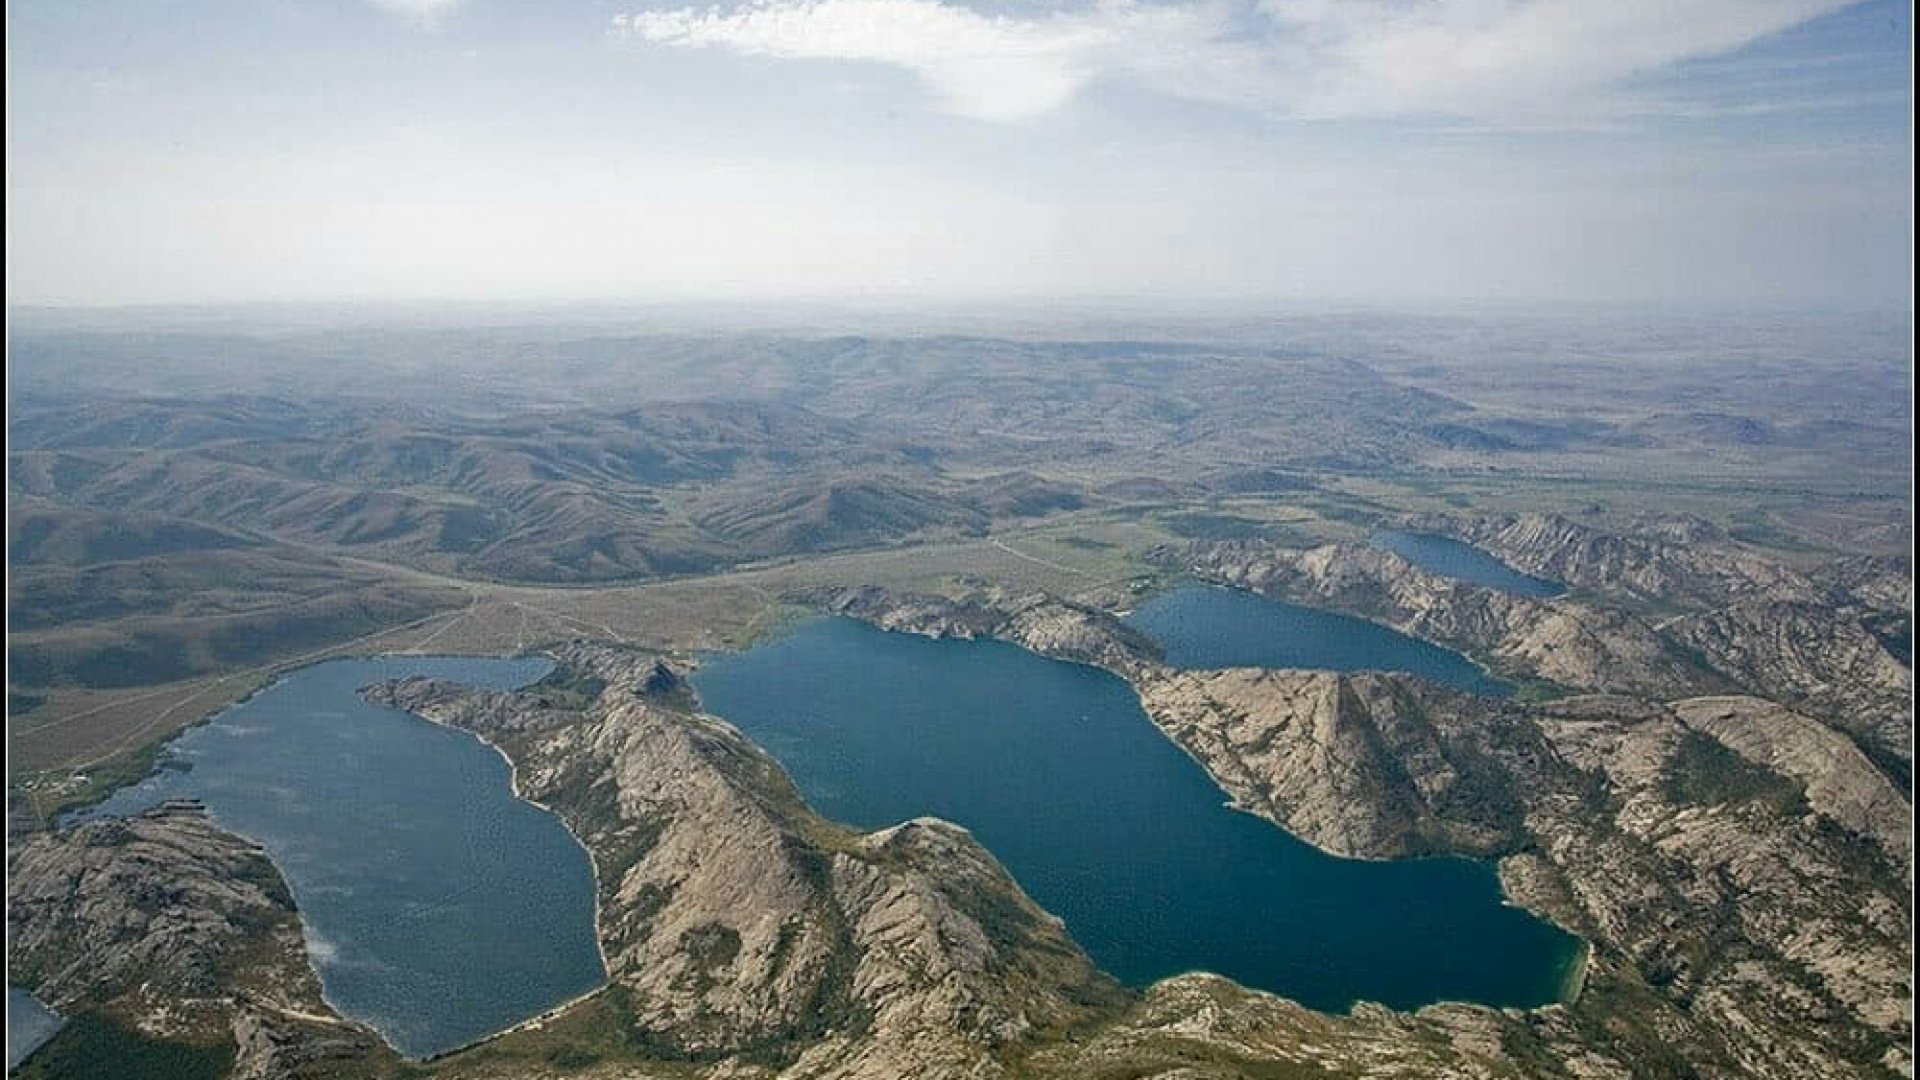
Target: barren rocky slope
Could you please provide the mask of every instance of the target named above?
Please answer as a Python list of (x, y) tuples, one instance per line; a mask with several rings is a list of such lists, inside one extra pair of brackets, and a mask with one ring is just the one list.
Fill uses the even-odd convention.
[(1663, 637), (1640, 616), (1572, 598), (1540, 599), (1518, 596), (1432, 574), (1393, 554), (1359, 544), (1332, 544), (1306, 550), (1283, 548), (1264, 541), (1218, 541), (1156, 551), (1157, 559), (1211, 581), (1265, 593), (1277, 598), (1363, 615), (1407, 633), (1484, 657), (1502, 675), (1543, 680), (1566, 687), (1656, 696), (1728, 689), (1724, 679)]
[(488, 738), (516, 762), (519, 790), (559, 812), (594, 854), (601, 889), (600, 932), (612, 981), (634, 1026), (636, 1047), (704, 1060), (743, 1059), (817, 1076), (977, 1076), (997, 1073), (997, 1054), (1063, 1032), (1122, 1000), (1121, 990), (1094, 969), (1056, 921), (1031, 903), (992, 857), (956, 826), (927, 818), (862, 836), (809, 812), (775, 763), (727, 724), (691, 710), (677, 673), (636, 654), (579, 646), (560, 658), (594, 693), (577, 711), (542, 706), (538, 694), (483, 694), (421, 679), (378, 686), (370, 696)]
[[(448, 1077), (666, 1076), (840, 1078), (1043, 1076), (1911, 1077), (1911, 803), (1858, 729), (1798, 706), (1814, 699), (1849, 717), (1857, 696), (1817, 697), (1820, 689), (1873, 676), (1885, 701), (1911, 674), (1872, 638), (1823, 639), (1825, 623), (1785, 625), (1777, 637), (1808, 656), (1797, 669), (1767, 668), (1763, 628), (1728, 615), (1762, 604), (1843, 613), (1896, 595), (1873, 568), (1845, 568), (1851, 601), (1803, 602), (1715, 585), (1727, 606), (1654, 620), (1595, 600), (1528, 601), (1442, 579), (1370, 549), (1214, 542), (1162, 553), (1216, 579), (1375, 616), (1580, 694), (1533, 702), (1481, 698), (1399, 675), (1259, 670), (1182, 671), (1163, 663), (1153, 643), (1098, 607), (1042, 595), (900, 596), (874, 587), (820, 591), (799, 600), (888, 628), (939, 636), (998, 637), (1059, 659), (1101, 666), (1131, 682), (1151, 719), (1206, 767), (1235, 804), (1335, 853), (1372, 859), (1451, 851), (1495, 858), (1510, 897), (1589, 941), (1583, 991), (1569, 1004), (1522, 1012), (1450, 1003), (1407, 1015), (1366, 1004), (1334, 1017), (1200, 973), (1130, 992), (1108, 980), (963, 829), (926, 819), (863, 835), (813, 815), (776, 763), (724, 721), (701, 714), (677, 662), (585, 642), (558, 648), (556, 676), (512, 694), (415, 679), (370, 687), (369, 697), (481, 735), (513, 761), (520, 793), (552, 806), (591, 850), (600, 884), (599, 931), (612, 982), (588, 1003), (427, 1067)], [(238, 1046), (240, 1075), (292, 1075), (318, 1061), (338, 1075), (393, 1075), (393, 1055), (319, 1006), (285, 899), (259, 852), (178, 810), (35, 838), (9, 865), (31, 883), (15, 921), (34, 928), (14, 975), (69, 1009), (85, 999), (153, 1032)], [(48, 928), (65, 895), (169, 898), (151, 911), (117, 900), (82, 903), (91, 930), (74, 937)], [(154, 938), (201, 944), (152, 952)], [(259, 985), (291, 988), (257, 1000)]]
[[(1376, 619), (1408, 633), (1473, 653), (1506, 675), (1544, 680), (1569, 689), (1660, 698), (1743, 691), (1782, 702), (1846, 731), (1900, 783), (1911, 776), (1913, 711), (1911, 659), (1896, 654), (1912, 625), (1898, 566), (1889, 560), (1844, 560), (1812, 576), (1744, 552), (1606, 532), (1551, 516), (1529, 515), (1514, 519), (1415, 518), (1410, 526), (1479, 542), (1517, 568), (1568, 581), (1600, 600), (1565, 597), (1540, 601), (1429, 574), (1394, 555), (1359, 545), (1328, 545), (1300, 551), (1261, 541), (1204, 542), (1155, 552), (1158, 560), (1209, 580)], [(1642, 600), (1660, 594), (1682, 611), (1658, 619), (1608, 605)]]
[[(283, 880), (259, 847), (219, 830), (196, 804), (173, 803), (124, 820), (100, 819), (60, 832), (35, 835), (10, 854), (8, 866), (9, 978), (64, 1015), (130, 1032), (121, 1039), (160, 1039), (202, 1048), (213, 1060), (231, 1060), (233, 1078), (275, 1080), (324, 1072), (343, 1059), (362, 1067), (392, 1063), (393, 1056), (370, 1031), (338, 1018), (321, 998), (319, 983), (308, 962), (298, 918)], [(42, 1054), (60, 1050), (59, 1037)]]
[(1785, 601), (1760, 601), (1678, 618), (1661, 627), (1665, 637), (1695, 651), (1733, 683), (1815, 715), (1856, 737), (1862, 746), (1899, 778), (1910, 777), (1913, 749), (1912, 673), (1863, 622), (1825, 605)]
[(1424, 515), (1407, 519), (1408, 529), (1456, 538), (1476, 545), (1518, 569), (1607, 597), (1667, 609), (1711, 607), (1753, 599), (1811, 601), (1823, 598), (1825, 590), (1801, 573), (1759, 556), (1710, 545), (1717, 536), (1694, 529), (1675, 529), (1672, 522), (1645, 523), (1635, 532), (1610, 531), (1553, 514), (1524, 514), (1507, 517), (1463, 517)]
[(1097, 610), (1040, 597), (894, 598), (872, 589), (830, 597), (833, 609), (894, 628), (938, 635), (995, 635), (1062, 658), (1101, 663), (1131, 680), (1154, 721), (1205, 765), (1236, 803), (1335, 853), (1370, 858), (1446, 849), (1501, 856), (1502, 879), (1515, 900), (1592, 942), (1586, 992), (1567, 1009), (1480, 1016), (1505, 1058), (1533, 1075), (1879, 1076), (1911, 1072), (1910, 803), (1847, 739), (1812, 719), (1751, 697), (1689, 698), (1672, 703), (1597, 694), (1538, 705), (1493, 702), (1402, 676), (1253, 670), (1177, 671), (1158, 663), (1129, 630)]

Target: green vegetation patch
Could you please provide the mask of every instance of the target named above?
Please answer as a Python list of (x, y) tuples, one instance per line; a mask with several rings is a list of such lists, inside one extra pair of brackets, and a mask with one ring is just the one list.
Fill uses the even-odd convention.
[(1828, 549), (1780, 526), (1772, 514), (1763, 508), (1755, 507), (1730, 514), (1728, 533), (1735, 540), (1758, 547), (1786, 553), (1823, 553)]
[(617, 984), (612, 985), (536, 1028), (523, 1028), (432, 1062), (432, 1072), (459, 1075), (474, 1073), (492, 1074), (495, 1069), (509, 1069), (499, 1075), (544, 1074), (550, 1069), (564, 1073), (622, 1062), (647, 1063), (647, 1077), (696, 1075), (696, 1068), (673, 1062), (686, 1056), (637, 1025), (629, 992)]
[(683, 932), (681, 939), (682, 950), (702, 968), (710, 971), (731, 964), (741, 951), (742, 939), (737, 930), (716, 922), (710, 922)]
[(557, 666), (547, 676), (525, 688), (521, 693), (545, 707), (571, 711), (583, 711), (595, 703), (607, 685), (604, 679), (582, 670), (565, 666)]
[(73, 1017), (42, 1047), (10, 1075), (25, 1080), (83, 1080), (138, 1077), (144, 1080), (217, 1080), (229, 1073), (237, 1050), (231, 1042), (209, 1045), (196, 1045), (152, 1038), (98, 1013), (82, 1013)]
[(144, 779), (155, 771), (159, 754), (169, 737), (133, 749), (92, 766), (68, 783), (65, 771), (54, 770), (29, 779), (27, 784), (47, 787), (48, 791), (30, 796), (30, 800), (43, 826), (49, 826), (65, 814), (98, 804), (121, 788)]
[(1200, 540), (1272, 539), (1272, 528), (1268, 523), (1255, 519), (1231, 514), (1200, 511), (1193, 511), (1169, 515), (1161, 519), (1162, 526), (1174, 535), (1184, 539)]
[(1671, 801), (1681, 805), (1709, 805), (1760, 802), (1783, 816), (1792, 817), (1805, 813), (1804, 789), (1799, 783), (1745, 759), (1711, 737), (1691, 730), (1684, 735), (1669, 762), (1662, 792)]

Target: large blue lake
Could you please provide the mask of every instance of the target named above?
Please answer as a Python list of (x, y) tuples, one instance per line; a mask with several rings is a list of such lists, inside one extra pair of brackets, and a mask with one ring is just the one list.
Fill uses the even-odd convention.
[(1106, 971), (1135, 986), (1187, 970), (1207, 970), (1332, 1011), (1364, 999), (1407, 1009), (1446, 999), (1529, 1007), (1557, 1000), (1579, 948), (1577, 940), (1503, 901), (1492, 866), (1456, 857), (1369, 863), (1328, 856), (1265, 821), (1226, 808), (1223, 794), (1200, 767), (1157, 730), (1126, 683), (1103, 670), (1052, 660), (1002, 642), (925, 639), (836, 618), (813, 621), (749, 651), (711, 658), (694, 677), (705, 706), (739, 726), (783, 763), (811, 804), (826, 816), (869, 829), (921, 815), (937, 815), (970, 828), (1042, 906), (1063, 918), (1074, 936)]
[(1477, 547), (1454, 539), (1428, 534), (1381, 530), (1372, 534), (1369, 540), (1373, 546), (1392, 553), (1430, 572), (1519, 595), (1540, 598), (1559, 596), (1566, 591), (1563, 584), (1519, 572)]
[(378, 680), (423, 674), (490, 690), (522, 687), (551, 669), (548, 660), (393, 657), (336, 660), (301, 669), (175, 740), (154, 777), (122, 791), (87, 815), (132, 813), (168, 798), (199, 798), (222, 826), (261, 843), (286, 878), (302, 913), (310, 952), (329, 1002), (345, 1015), (368, 1023), (405, 1056), (421, 1058), (483, 1038), (595, 987), (605, 978), (595, 935), (595, 889), (589, 857), (555, 816), (512, 795), (506, 761), (473, 737), (361, 699), (359, 689)]
[(1192, 670), (1237, 667), (1293, 668), (1341, 671), (1375, 670), (1405, 672), (1474, 693), (1503, 697), (1513, 689), (1460, 654), (1367, 621), (1335, 613), (1271, 600), (1245, 590), (1199, 585), (1181, 587), (1150, 599), (1126, 620), (1162, 645), (1167, 663)]

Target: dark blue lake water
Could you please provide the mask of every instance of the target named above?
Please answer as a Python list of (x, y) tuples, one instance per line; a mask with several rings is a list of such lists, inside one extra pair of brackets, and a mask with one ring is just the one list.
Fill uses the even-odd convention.
[(88, 815), (132, 813), (170, 797), (199, 798), (222, 826), (261, 843), (288, 881), (304, 919), (308, 946), (328, 1000), (342, 1013), (371, 1025), (405, 1056), (424, 1057), (485, 1037), (596, 987), (605, 977), (595, 937), (595, 889), (589, 856), (554, 815), (512, 795), (508, 764), (476, 738), (361, 699), (357, 690), (377, 680), (422, 674), (487, 689), (515, 689), (550, 670), (548, 660), (394, 657), (334, 660), (299, 670), (171, 743), (158, 774), (118, 794)]
[(1127, 618), (1127, 622), (1162, 644), (1168, 664), (1189, 669), (1240, 667), (1291, 668), (1342, 671), (1376, 670), (1404, 672), (1474, 693), (1496, 696), (1511, 694), (1511, 686), (1493, 677), (1460, 654), (1362, 619), (1271, 600), (1248, 591), (1212, 586), (1185, 586), (1152, 598)]
[(6, 1055), (6, 1068), (10, 1072), (57, 1032), (63, 1021), (25, 991), (9, 984), (8, 989)]
[(1523, 596), (1546, 598), (1562, 595), (1566, 590), (1560, 583), (1518, 572), (1479, 548), (1461, 541), (1434, 535), (1383, 530), (1374, 533), (1369, 539), (1373, 546), (1397, 555), (1417, 566), (1437, 574)]
[(847, 619), (822, 619), (748, 651), (711, 658), (694, 678), (706, 707), (732, 721), (781, 760), (812, 805), (826, 816), (868, 829), (923, 815), (941, 816), (970, 828), (1041, 905), (1064, 919), (1073, 935), (1103, 968), (1131, 985), (1194, 969), (1213, 971), (1319, 1008), (1339, 1010), (1362, 998), (1406, 1009), (1445, 999), (1529, 1007), (1557, 1000), (1579, 946), (1575, 939), (1503, 901), (1491, 865), (1452, 857), (1381, 863), (1334, 858), (1253, 817), (1230, 810), (1209, 776), (1153, 726), (1128, 684), (1104, 671), (1045, 658), (1003, 642), (935, 640), (883, 631)]

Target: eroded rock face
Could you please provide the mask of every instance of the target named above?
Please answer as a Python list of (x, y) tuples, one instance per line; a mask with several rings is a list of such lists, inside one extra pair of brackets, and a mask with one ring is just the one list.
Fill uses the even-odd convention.
[[(1636, 1020), (1673, 1025), (1661, 1038), (1693, 1064), (1726, 1063), (1750, 1075), (1866, 1076), (1910, 1038), (1909, 858), (1900, 836), (1912, 817), (1900, 794), (1843, 738), (1821, 724), (1748, 699), (1688, 702), (1675, 709), (1619, 698), (1578, 699), (1537, 709), (1482, 712), (1465, 695), (1443, 704), (1414, 688), (1337, 687), (1340, 676), (1219, 671), (1189, 677), (1198, 687), (1152, 684), (1142, 691), (1150, 713), (1204, 761), (1250, 807), (1330, 851), (1369, 856), (1401, 854), (1422, 843), (1476, 850), (1458, 807), (1502, 806), (1510, 831), (1489, 830), (1483, 850), (1508, 850), (1501, 875), (1514, 899), (1597, 943), (1590, 994), (1573, 1007), (1576, 1016), (1609, 1012), (1621, 996), (1641, 997)], [(1629, 1067), (1645, 1060), (1649, 1047), (1592, 1045), (1579, 1050)], [(1364, 682), (1412, 682), (1395, 676), (1366, 676)], [(1562, 1039), (1565, 1055), (1581, 1046), (1580, 1039)], [(1761, 735), (1738, 720), (1765, 723)], [(1460, 759), (1477, 766), (1463, 777)]]
[(1159, 557), (1184, 566), (1202, 578), (1287, 600), (1367, 616), (1409, 634), (1485, 657), (1501, 672), (1591, 691), (1659, 696), (1706, 693), (1729, 688), (1725, 681), (1635, 615), (1568, 598), (1539, 599), (1513, 595), (1429, 573), (1392, 554), (1359, 544), (1331, 544), (1300, 552), (1261, 541), (1197, 542), (1182, 551), (1163, 551)]
[(1603, 533), (1556, 518), (1527, 515), (1517, 519), (1418, 518), (1414, 525), (1478, 542), (1530, 572), (1576, 571), (1584, 588), (1639, 599), (1643, 590), (1671, 587), (1686, 603), (1718, 602), (1718, 606), (1658, 620), (1572, 598), (1537, 599), (1514, 596), (1430, 574), (1389, 553), (1358, 545), (1327, 545), (1302, 552), (1259, 541), (1202, 542), (1158, 556), (1212, 580), (1285, 599), (1374, 618), (1404, 632), (1479, 655), (1508, 675), (1537, 678), (1572, 689), (1662, 699), (1734, 692), (1753, 693), (1790, 705), (1848, 733), (1899, 781), (1910, 778), (1913, 749), (1912, 674), (1909, 663), (1889, 649), (1911, 627), (1911, 612), (1869, 606), (1897, 595), (1887, 560), (1840, 560), (1828, 585), (1750, 554)]
[(1704, 545), (1718, 536), (1698, 529), (1654, 528), (1630, 535), (1600, 529), (1553, 514), (1530, 513), (1510, 516), (1469, 518), (1429, 514), (1408, 519), (1406, 527), (1470, 542), (1522, 571), (1561, 582), (1576, 589), (1655, 607), (1712, 607), (1759, 599), (1810, 602), (1826, 600), (1828, 591), (1802, 573), (1751, 553)]
[(1912, 674), (1861, 622), (1825, 605), (1780, 601), (1745, 604), (1676, 619), (1663, 628), (1665, 634), (1695, 650), (1738, 685), (1813, 714), (1850, 733), (1875, 752), (1911, 766), (1913, 754)]
[(1228, 1078), (1266, 1076), (1402, 1078), (1413, 1077), (1453, 1080), (1493, 1080), (1530, 1074), (1504, 1048), (1501, 1015), (1469, 1006), (1441, 1006), (1413, 1016), (1362, 1003), (1345, 1017), (1319, 1013), (1282, 998), (1252, 991), (1217, 976), (1195, 972), (1156, 983), (1137, 1008), (1084, 1043), (1044, 1049), (1025, 1064), (1034, 1076), (1056, 1078), (1116, 1075), (1192, 1078)]
[(563, 721), (529, 704), (530, 695), (479, 693), (421, 679), (378, 685), (369, 696), (491, 739), (515, 761), (519, 790), (559, 812), (593, 853), (601, 885), (600, 934), (611, 976), (646, 1039), (673, 1053), (718, 1060), (747, 1056), (823, 1076), (992, 1075), (999, 1051), (1088, 1020), (1125, 997), (962, 828), (924, 819), (865, 836), (828, 822), (808, 811), (779, 766), (725, 722), (661, 700), (657, 661), (614, 650), (579, 648), (562, 654), (561, 663), (591, 671), (607, 686), (595, 703)]
[(1322, 1018), (1253, 992), (1181, 979), (1163, 985), (1075, 1057), (1056, 1047), (1035, 1059), (1069, 1072), (1075, 1063), (1149, 1060), (1211, 1076), (1202, 1063), (1312, 1060), (1369, 1075), (1653, 1075), (1866, 1077), (1910, 1074), (1910, 809), (1903, 795), (1844, 737), (1830, 727), (1753, 697), (1689, 698), (1670, 705), (1626, 695), (1591, 695), (1535, 705), (1491, 701), (1398, 675), (1239, 670), (1177, 672), (1128, 647), (1118, 632), (1105, 648), (1089, 641), (1117, 621), (1065, 603), (1022, 597), (996, 622), (994, 598), (888, 600), (870, 589), (848, 611), (878, 614), (900, 628), (938, 631), (953, 608), (968, 612), (967, 624), (1021, 639), (1018, 627), (1069, 621), (1076, 654), (1118, 651), (1150, 717), (1199, 759), (1238, 804), (1337, 854), (1373, 858), (1444, 849), (1498, 855), (1503, 883), (1514, 900), (1590, 940), (1586, 991), (1573, 1005), (1521, 1014), (1455, 1006), (1408, 1016), (1362, 1010), (1347, 1018)]
[(1913, 867), (1912, 808), (1905, 798), (1850, 740), (1815, 720), (1759, 698), (1733, 696), (1691, 699), (1671, 703), (1671, 710), (1684, 724), (1704, 732), (1747, 760), (1802, 784), (1809, 807), (1856, 834), (1873, 839), (1893, 861), (1905, 868), (1911, 882)]
[(1422, 682), (1377, 674), (1234, 669), (1218, 671), (1156, 671), (1136, 684), (1147, 712), (1166, 733), (1200, 760), (1240, 807), (1274, 820), (1326, 850), (1350, 857), (1379, 858), (1445, 852), (1497, 855), (1522, 844), (1521, 807), (1508, 791), (1501, 759), (1549, 754), (1536, 729), (1501, 707)]
[(169, 803), (130, 818), (94, 820), (63, 831), (37, 834), (10, 853), (8, 868), (9, 979), (65, 1015), (94, 1010), (155, 1037), (199, 1043), (235, 1042), (235, 1077), (288, 1077), (333, 1058), (385, 1063), (393, 1057), (370, 1031), (341, 1019), (325, 1004), (305, 951), (300, 924), (284, 883), (261, 849), (216, 827), (197, 803)]
[[(1815, 725), (1776, 723), (1762, 764), (1758, 742), (1739, 732), (1734, 748), (1711, 735), (1727, 706), (1629, 704), (1607, 699), (1578, 699), (1542, 708), (1538, 722), (1566, 764), (1602, 782), (1603, 799), (1584, 807), (1565, 801), (1540, 802), (1528, 820), (1542, 854), (1599, 940), (1618, 950), (1625, 963), (1618, 975), (1656, 990), (1661, 1006), (1684, 1013), (1698, 1028), (1701, 1045), (1718, 1044), (1723, 1054), (1753, 1075), (1876, 1075), (1875, 1063), (1888, 1055), (1910, 1068), (1911, 1008), (1908, 867), (1879, 843), (1849, 827), (1843, 818), (1859, 819), (1850, 801), (1876, 805), (1896, 796), (1882, 776), (1853, 774), (1836, 790), (1809, 791), (1792, 773), (1833, 749), (1832, 732)], [(1543, 781), (1521, 776), (1530, 792), (1548, 787)]]
[[(554, 807), (592, 852), (600, 884), (599, 930), (613, 986), (597, 1000), (628, 1056), (564, 1068), (508, 1035), (509, 1056), (463, 1055), (437, 1066), (446, 1076), (639, 1076), (663, 1071), (737, 1078), (1193, 1076), (1566, 1077), (1880, 1077), (1911, 1074), (1911, 811), (1904, 794), (1829, 723), (1747, 695), (1590, 694), (1541, 704), (1490, 701), (1404, 676), (1251, 670), (1180, 671), (1163, 664), (1152, 644), (1101, 609), (1044, 596), (982, 592), (961, 600), (851, 589), (813, 597), (822, 606), (896, 629), (939, 635), (1001, 637), (1057, 658), (1097, 664), (1130, 680), (1151, 718), (1198, 759), (1239, 804), (1334, 852), (1368, 858), (1454, 850), (1496, 857), (1509, 896), (1590, 941), (1584, 992), (1573, 1004), (1523, 1012), (1446, 1004), (1407, 1014), (1366, 1005), (1333, 1017), (1199, 973), (1165, 981), (1136, 996), (1114, 987), (963, 829), (927, 819), (864, 835), (813, 816), (776, 764), (728, 724), (699, 713), (678, 663), (581, 643), (555, 656), (576, 677), (559, 688), (493, 694), (420, 679), (378, 685), (368, 696), (480, 734), (510, 757), (520, 793)], [(381, 1052), (297, 993), (266, 1001), (241, 996), (199, 1022), (229, 1025), (245, 1075), (276, 1076), (333, 1068), (376, 1073)], [(160, 866), (202, 867), (211, 879), (248, 881), (249, 847), (188, 821), (99, 835), (104, 846), (154, 854), (100, 877), (87, 851), (34, 854), (40, 881), (113, 881)], [(220, 940), (227, 912), (277, 909), (275, 926), (293, 926), (284, 905), (186, 885), (183, 940)], [(1518, 609), (1475, 609), (1494, 631)], [(165, 978), (190, 981), (207, 966), (188, 963)], [(295, 931), (278, 954), (303, 963)], [(73, 846), (80, 830), (33, 842)], [(190, 995), (169, 988), (151, 1002), (173, 1004)], [(66, 955), (44, 934), (41, 956)]]
[(1842, 604), (1870, 610), (1912, 612), (1914, 575), (1911, 560), (1905, 557), (1879, 556), (1848, 556), (1832, 560), (1809, 572), (1809, 577), (1828, 591), (1828, 595)]

